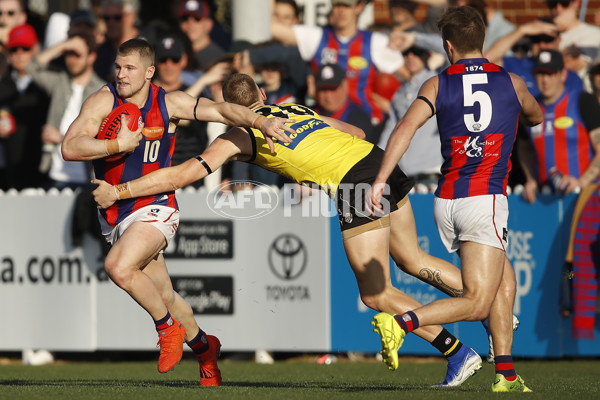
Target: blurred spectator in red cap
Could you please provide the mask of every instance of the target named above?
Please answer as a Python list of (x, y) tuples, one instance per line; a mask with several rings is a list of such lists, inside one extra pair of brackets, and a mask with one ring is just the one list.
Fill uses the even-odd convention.
[(27, 187), (41, 186), (43, 182), (43, 177), (38, 170), (42, 148), (40, 135), (41, 129), (46, 119), (49, 101), (47, 94), (33, 82), (26, 70), (26, 66), (30, 63), (39, 49), (37, 34), (31, 25), (25, 24), (13, 28), (9, 33), (6, 47), (9, 53), (10, 69), (6, 76), (0, 82), (0, 109), (14, 117), (15, 127), (7, 132), (4, 126), (0, 126), (0, 140), (5, 151), (5, 163), (4, 168), (0, 168), (0, 188), (4, 189), (11, 188), (21, 189)]
[(15, 27), (24, 24), (27, 20), (27, 15), (23, 4), (21, 0), (0, 0), (0, 51), (3, 51), (8, 40), (9, 32)]
[(23, 24), (12, 29), (9, 34), (8, 40), (6, 46), (9, 51), (15, 48), (20, 47), (25, 47), (30, 49), (38, 44), (38, 39), (35, 30), (31, 25), (27, 24)]
[(196, 59), (199, 69), (206, 71), (211, 65), (225, 57), (226, 53), (219, 45), (212, 41), (210, 34), (215, 23), (211, 17), (210, 7), (206, 1), (192, 0), (184, 0), (179, 2), (177, 9), (177, 16), (181, 30), (187, 35), (191, 43), (193, 51), (196, 55)]

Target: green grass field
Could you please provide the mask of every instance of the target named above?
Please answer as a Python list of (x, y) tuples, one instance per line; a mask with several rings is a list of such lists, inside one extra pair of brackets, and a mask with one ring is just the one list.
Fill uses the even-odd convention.
[[(223, 376), (223, 386), (216, 388), (202, 388), (198, 386), (197, 364), (186, 357), (174, 371), (162, 375), (157, 372), (155, 362), (59, 362), (43, 366), (26, 366), (13, 362), (0, 365), (0, 399), (104, 399), (138, 399), (142, 400), (161, 399), (296, 399), (480, 399), (492, 395), (490, 388), (494, 373), (493, 367), (487, 364), (461, 387), (452, 389), (433, 389), (428, 386), (442, 380), (445, 373), (445, 363), (437, 359), (401, 358), (400, 370), (388, 371), (383, 363), (372, 361), (349, 362), (344, 360), (330, 365), (317, 365), (311, 357), (278, 361), (270, 365), (259, 365), (252, 362), (224, 360), (220, 363)], [(600, 360), (577, 361), (518, 361), (515, 367), (535, 393), (527, 394), (493, 394), (504, 397), (525, 396), (529, 399), (600, 399)]]

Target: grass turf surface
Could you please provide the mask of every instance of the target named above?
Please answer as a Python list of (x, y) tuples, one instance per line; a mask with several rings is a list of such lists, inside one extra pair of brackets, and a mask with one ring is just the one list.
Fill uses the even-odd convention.
[[(490, 387), (494, 376), (493, 366), (484, 363), (483, 369), (460, 387), (449, 389), (434, 389), (429, 386), (443, 380), (446, 369), (445, 363), (434, 359), (401, 358), (400, 368), (393, 372), (388, 370), (383, 363), (371, 361), (351, 362), (343, 361), (329, 365), (318, 365), (311, 359), (279, 361), (271, 365), (259, 365), (252, 362), (223, 360), (220, 364), (224, 384), (219, 388), (198, 387), (198, 370), (196, 362), (186, 359), (170, 373), (158, 374), (155, 362), (60, 362), (47, 366), (0, 365), (0, 399), (138, 399), (142, 400), (183, 398), (204, 399), (313, 399), (395, 399), (399, 397), (423, 399), (480, 399), (492, 395)], [(517, 395), (533, 399), (553, 399), (576, 398), (581, 400), (600, 398), (600, 361), (596, 360), (572, 361), (517, 361), (516, 368), (534, 393)], [(493, 394), (497, 396), (512, 397), (516, 394)]]

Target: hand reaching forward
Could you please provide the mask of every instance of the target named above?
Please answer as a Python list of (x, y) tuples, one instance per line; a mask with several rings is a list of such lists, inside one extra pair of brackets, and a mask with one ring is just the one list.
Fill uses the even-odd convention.
[(286, 132), (290, 134), (296, 134), (295, 130), (285, 124), (295, 123), (295, 120), (276, 117), (274, 118), (264, 118), (260, 123), (260, 131), (263, 133), (271, 151), (271, 153), (275, 153), (273, 138), (284, 143), (291, 143), (292, 140)]

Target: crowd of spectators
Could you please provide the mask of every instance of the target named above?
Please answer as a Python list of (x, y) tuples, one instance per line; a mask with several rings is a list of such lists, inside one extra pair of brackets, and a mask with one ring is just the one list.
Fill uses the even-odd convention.
[[(372, 0), (332, 0), (327, 26), (302, 25), (302, 1), (276, 0), (272, 1), (271, 42), (232, 41), (228, 26), (234, 2), (183, 0), (172, 2), (171, 15), (146, 21), (141, 18), (144, 3), (138, 0), (95, 0), (90, 8), (75, 8), (35, 18), (35, 25), (26, 0), (0, 0), (0, 190), (36, 187), (75, 188), (90, 182), (90, 170), (81, 163), (65, 162), (59, 153), (62, 137), (86, 96), (113, 79), (114, 59), (118, 45), (131, 38), (143, 37), (155, 46), (157, 71), (153, 80), (168, 91), (183, 90), (195, 96), (204, 96), (222, 102), (220, 83), (232, 72), (244, 72), (254, 76), (267, 93), (269, 103), (297, 102), (361, 127), (367, 135), (367, 140), (385, 148), (387, 135), (410, 104), (423, 80), (449, 66), (436, 25), (437, 18), (446, 7), (469, 5), (478, 10), (487, 25), (486, 58), (521, 76), (533, 94), (539, 95), (533, 71), (535, 59), (541, 50), (548, 49), (560, 52), (567, 70), (565, 86), (574, 90), (584, 90), (600, 100), (600, 26), (578, 20), (582, 0), (545, 0), (546, 6), (537, 10), (540, 18), (519, 24), (510, 21), (487, 0), (387, 0), (390, 24), (359, 29), (359, 17)], [(410, 175), (431, 185), (439, 171), (440, 157), (435, 157), (437, 129), (434, 125), (423, 127), (422, 146), (409, 150), (401, 167)], [(226, 128), (218, 124), (192, 123), (179, 126), (173, 163), (179, 163), (200, 152)], [(246, 166), (230, 168), (212, 178), (211, 187), (225, 179), (250, 179), (276, 185), (282, 181)], [(521, 173), (519, 160), (514, 160), (509, 184), (524, 184), (530, 176)], [(382, 93), (378, 86), (397, 88), (388, 94)], [(195, 186), (209, 185), (208, 178)]]

